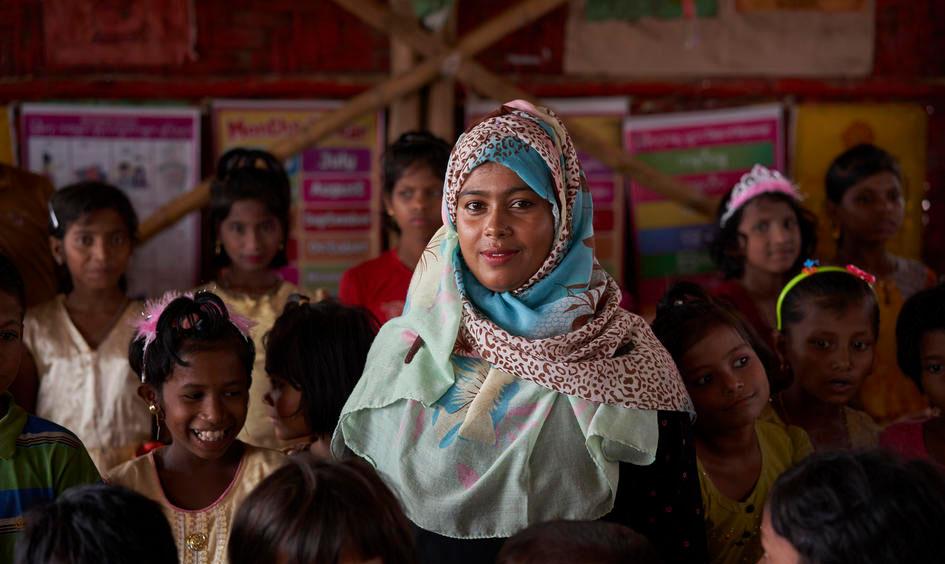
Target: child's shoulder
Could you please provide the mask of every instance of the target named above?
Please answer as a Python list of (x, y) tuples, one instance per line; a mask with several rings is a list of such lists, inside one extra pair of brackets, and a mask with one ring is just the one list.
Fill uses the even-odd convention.
[(126, 461), (108, 470), (105, 474), (105, 481), (111, 484), (119, 485), (137, 490), (141, 488), (142, 482), (148, 481), (151, 476), (156, 474), (152, 472), (154, 451), (153, 450), (145, 454)]
[(756, 431), (762, 444), (786, 461), (790, 465), (808, 456), (813, 450), (812, 444), (805, 430), (793, 425), (785, 424), (772, 409), (767, 418), (760, 418), (756, 423)]
[(46, 322), (59, 315), (65, 311), (64, 302), (64, 295), (58, 294), (51, 299), (31, 307), (26, 312), (24, 318), (24, 325), (35, 323), (41, 324)]
[(852, 448), (856, 449), (861, 448), (872, 448), (878, 445), (881, 428), (868, 413), (846, 406), (843, 407), (846, 424)]
[(280, 467), (288, 460), (287, 455), (279, 451), (267, 448), (246, 444), (243, 456), (244, 461), (243, 463), (247, 469), (260, 469), (267, 473)]

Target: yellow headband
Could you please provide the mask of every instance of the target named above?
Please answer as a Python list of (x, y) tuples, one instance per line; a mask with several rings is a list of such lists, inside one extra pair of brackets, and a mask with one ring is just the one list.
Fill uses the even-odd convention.
[(801, 272), (790, 280), (784, 287), (780, 293), (776, 307), (776, 312), (777, 330), (782, 331), (782, 317), (781, 313), (783, 301), (788, 294), (800, 281), (809, 277), (815, 274), (827, 272), (844, 272), (856, 277), (866, 282), (871, 288), (876, 281), (875, 276), (851, 264), (846, 265), (845, 267), (831, 266), (819, 266), (819, 261), (809, 259), (804, 262), (804, 266)]

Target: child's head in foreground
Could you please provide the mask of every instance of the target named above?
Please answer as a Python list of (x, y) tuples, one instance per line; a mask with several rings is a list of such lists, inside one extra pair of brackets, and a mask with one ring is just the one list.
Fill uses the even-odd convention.
[(897, 352), (898, 364), (903, 373), (913, 380), (921, 391), (925, 393), (934, 407), (945, 408), (945, 284), (941, 284), (919, 292), (907, 300), (900, 311), (896, 326)]
[(17, 541), (15, 563), (20, 564), (85, 564), (98, 563), (121, 564), (178, 564), (177, 548), (168, 521), (157, 503), (135, 492), (120, 487), (99, 484), (70, 488), (54, 501), (26, 513), (24, 535)]
[(12, 384), (18, 373), (22, 356), (23, 319), (25, 312), (25, 287), (22, 279), (16, 267), (10, 259), (4, 255), (0, 255), (0, 393), (5, 392)]
[(566, 521), (562, 520), (536, 524), (521, 531), (506, 541), (499, 554), (496, 564), (568, 564), (579, 562), (586, 564), (657, 564), (661, 561), (653, 546), (646, 538), (626, 526), (603, 521)]
[(940, 468), (924, 461), (903, 461), (881, 450), (860, 452), (838, 451), (814, 454), (779, 476), (769, 496), (762, 525), (762, 543), (765, 551), (764, 564), (884, 564), (942, 562), (941, 533), (945, 524), (945, 476)]
[(233, 521), (228, 553), (230, 564), (254, 564), (262, 562), (278, 562), (282, 564), (411, 564), (416, 562), (412, 528), (404, 515), (397, 498), (368, 464), (357, 459), (335, 462), (320, 460), (308, 454), (291, 457), (287, 463), (260, 483), (241, 505)]

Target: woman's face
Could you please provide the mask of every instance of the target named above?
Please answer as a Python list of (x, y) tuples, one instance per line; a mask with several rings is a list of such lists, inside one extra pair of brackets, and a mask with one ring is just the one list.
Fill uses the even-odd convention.
[(844, 194), (840, 202), (833, 211), (834, 220), (844, 234), (864, 242), (885, 243), (897, 233), (903, 221), (904, 215), (904, 197), (900, 179), (890, 172), (882, 172), (866, 178), (850, 187)]
[(536, 193), (512, 170), (496, 163), (487, 162), (474, 169), (463, 185), (458, 196), (456, 225), (462, 256), (471, 272), (482, 285), (495, 292), (512, 291), (524, 285), (538, 270), (550, 253), (554, 239), (554, 221), (551, 204)]

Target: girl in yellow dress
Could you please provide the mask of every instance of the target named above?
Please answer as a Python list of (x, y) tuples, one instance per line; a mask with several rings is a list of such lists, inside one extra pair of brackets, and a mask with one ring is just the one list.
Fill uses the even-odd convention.
[(209, 290), (219, 295), (233, 311), (257, 322), (251, 332), (257, 353), (246, 423), (240, 438), (251, 444), (273, 448), (280, 446), (271, 423), (267, 418), (263, 398), (267, 388), (265, 373), (265, 353), (262, 338), (282, 311), (290, 295), (299, 292), (298, 287), (282, 278), (276, 270), (287, 264), (286, 243), (289, 231), (290, 182), (280, 162), (272, 155), (264, 151), (236, 148), (225, 153), (219, 161), (216, 177), (211, 185), (210, 215), (213, 228), (215, 263), (220, 267), (215, 281), (200, 288)]
[(142, 383), (138, 392), (159, 425), (167, 429), (174, 442), (113, 469), (107, 476), (107, 481), (136, 491), (161, 504), (175, 538), (181, 563), (225, 563), (231, 521), (241, 502), (258, 483), (283, 463), (285, 456), (279, 452), (246, 444), (236, 439), (246, 419), (254, 349), (249, 330), (252, 322), (230, 312), (222, 300), (211, 292), (201, 292), (192, 297), (169, 294), (163, 300), (149, 304), (130, 347), (129, 362)]

